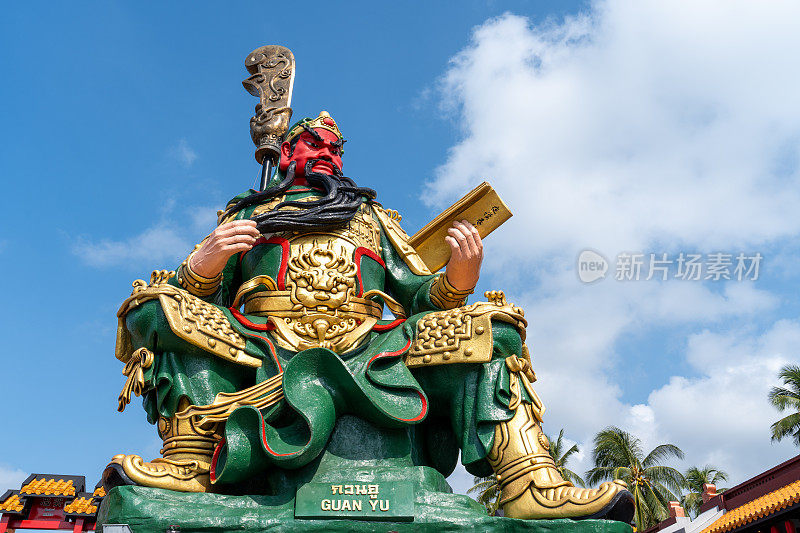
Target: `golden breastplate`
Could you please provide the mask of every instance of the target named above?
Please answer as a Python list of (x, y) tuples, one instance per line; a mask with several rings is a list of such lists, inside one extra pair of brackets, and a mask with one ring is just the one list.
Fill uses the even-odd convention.
[[(288, 232), (272, 236), (267, 242), (280, 243), (283, 249), (283, 258), (278, 281), (266, 276), (258, 276), (243, 284), (239, 290), (245, 313), (270, 317), (270, 322), (275, 325), (274, 338), (283, 347), (296, 351), (317, 347), (323, 347), (341, 353), (355, 347), (366, 337), (382, 315), (382, 304), (364, 297), (360, 277), (360, 260), (365, 254), (381, 263), (380, 228), (365, 204), (346, 227), (308, 232)], [(260, 290), (252, 291), (260, 285)]]

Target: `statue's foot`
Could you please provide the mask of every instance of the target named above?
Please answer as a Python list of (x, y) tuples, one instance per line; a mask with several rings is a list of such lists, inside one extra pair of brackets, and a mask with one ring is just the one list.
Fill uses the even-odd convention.
[(504, 515), (512, 518), (535, 519), (555, 519), (559, 518), (582, 519), (603, 519), (614, 520), (630, 523), (634, 515), (634, 500), (625, 483), (619, 480), (601, 484), (597, 489), (578, 488), (567, 484), (553, 488), (536, 488), (533, 483), (522, 494), (503, 505)]
[[(500, 503), (506, 517), (528, 519), (552, 519), (565, 518), (574, 519), (601, 518), (631, 523), (635, 512), (634, 498), (621, 479), (603, 483), (597, 488), (590, 489), (575, 487), (563, 477), (550, 454), (550, 444), (541, 427), (544, 407), (530, 385), (536, 377), (529, 374), (529, 361), (510, 356), (506, 361), (509, 372), (512, 397), (508, 407), (514, 411), (512, 419), (496, 424), (493, 445), (487, 457), (496, 475), (501, 494)], [(529, 399), (522, 400), (520, 391), (524, 387)]]
[(144, 462), (140, 456), (120, 454), (114, 456), (109, 464), (103, 472), (103, 485), (107, 491), (114, 487), (124, 485), (135, 485), (147, 487), (161, 488), (184, 492), (210, 492), (211, 485), (209, 472), (210, 466), (204, 457), (200, 459), (179, 460), (162, 458), (155, 459), (149, 462)]

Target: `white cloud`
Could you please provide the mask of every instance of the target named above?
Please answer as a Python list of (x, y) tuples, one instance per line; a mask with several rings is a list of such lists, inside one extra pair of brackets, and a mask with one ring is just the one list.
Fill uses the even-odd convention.
[[(620, 252), (747, 252), (776, 250), (785, 266), (796, 262), (800, 216), (800, 106), (795, 105), (800, 79), (792, 51), (800, 48), (800, 35), (794, 27), (800, 5), (789, 2), (700, 1), (682, 9), (661, 1), (596, 1), (586, 14), (535, 26), (526, 18), (508, 14), (476, 27), (471, 44), (454, 58), (442, 81), (442, 101), (464, 135), (428, 184), (423, 200), (444, 205), (487, 177), (516, 215), (487, 241), (486, 273), (528, 311), (530, 339), (542, 397), (548, 407), (546, 432), (562, 427), (588, 451), (594, 432), (611, 423), (636, 432), (648, 447), (670, 440), (686, 448), (688, 462), (715, 461), (735, 477), (755, 474), (797, 452), (788, 445), (770, 445), (768, 426), (779, 414), (766, 404), (766, 394), (782, 361), (796, 360), (788, 347), (798, 325), (780, 321), (764, 331), (755, 326), (780, 309), (781, 298), (753, 283), (617, 282), (610, 278), (591, 285), (580, 285), (573, 268), (578, 251), (590, 247), (611, 256)], [(627, 402), (618, 374), (633, 371), (619, 343), (655, 329), (694, 372), (662, 375), (646, 402)], [(663, 353), (641, 353), (643, 365), (667, 356)], [(574, 469), (588, 467), (588, 452)]]
[(216, 210), (206, 206), (191, 206), (179, 209), (171, 203), (164, 208), (163, 215), (159, 221), (139, 234), (128, 238), (120, 239), (108, 239), (85, 236), (77, 237), (72, 246), (72, 252), (88, 265), (99, 268), (112, 266), (127, 265), (134, 267), (171, 268), (184, 259), (196, 242), (216, 226)]
[(182, 254), (186, 255), (190, 249), (189, 242), (179, 236), (176, 229), (160, 226), (149, 228), (140, 234), (124, 240), (115, 240), (105, 239), (95, 240), (85, 237), (78, 238), (73, 247), (73, 252), (81, 258), (86, 264), (96, 267), (104, 267), (128, 264), (138, 265), (148, 261), (154, 265), (170, 261), (174, 263)]
[(698, 463), (715, 462), (737, 475), (733, 480), (742, 480), (763, 470), (765, 466), (764, 456), (787, 458), (796, 454), (797, 450), (789, 440), (776, 444), (770, 444), (770, 425), (782, 416), (767, 400), (766, 391), (779, 383), (776, 375), (783, 364), (800, 362), (800, 356), (796, 348), (800, 339), (800, 322), (783, 320), (761, 335), (754, 336), (745, 331), (723, 334), (706, 331), (689, 338), (688, 361), (702, 373), (700, 378), (673, 376), (667, 384), (649, 395), (648, 404), (656, 415), (660, 438), (682, 443), (683, 450)]
[(170, 155), (174, 158), (186, 168), (189, 168), (195, 161), (198, 157), (197, 153), (192, 149), (187, 140), (182, 138), (175, 146), (170, 149)]
[(800, 77), (787, 50), (800, 45), (800, 35), (784, 22), (799, 13), (800, 6), (725, 2), (699, 2), (684, 10), (656, 1), (636, 3), (613, 1), (596, 4), (591, 15), (569, 18), (559, 25), (532, 27), (527, 19), (509, 15), (488, 22), (476, 30), (472, 45), (455, 58), (444, 79), (444, 91), (455, 106), (465, 135), (429, 184), (427, 198), (441, 202), (463, 193), (464, 188), (488, 176), (517, 214), (503, 234), (506, 248), (513, 253), (512, 243), (524, 235), (528, 245), (520, 252), (529, 257), (590, 245), (607, 252), (641, 248), (655, 240), (665, 245), (686, 244), (708, 247), (742, 245), (795, 234), (800, 227), (796, 164), (800, 127), (800, 107), (793, 104)]
[(18, 468), (10, 467), (0, 464), (0, 495), (8, 489), (18, 489), (23, 481), (28, 477), (29, 473), (26, 472)]
[(217, 208), (210, 206), (194, 206), (188, 209), (188, 214), (191, 219), (193, 228), (194, 231), (207, 233), (217, 226)]

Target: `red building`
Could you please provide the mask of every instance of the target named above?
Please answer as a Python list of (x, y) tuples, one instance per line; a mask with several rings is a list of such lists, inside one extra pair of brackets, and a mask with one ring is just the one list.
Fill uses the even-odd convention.
[(641, 533), (800, 533), (800, 455), (721, 493), (717, 493), (714, 485), (707, 485), (705, 489), (699, 515), (693, 519), (688, 518), (677, 502), (670, 502), (670, 518)]
[(85, 492), (85, 476), (79, 476), (48, 474), (31, 474), (22, 484), (19, 490), (8, 490), (0, 499), (0, 533), (4, 533), (27, 529), (62, 530), (77, 532), (94, 531), (97, 510), (100, 502), (105, 495), (104, 489), (99, 483), (92, 493)]

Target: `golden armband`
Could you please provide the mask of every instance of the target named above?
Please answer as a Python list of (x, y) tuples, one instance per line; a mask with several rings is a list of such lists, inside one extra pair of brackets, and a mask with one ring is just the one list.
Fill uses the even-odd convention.
[(469, 290), (460, 290), (454, 287), (447, 279), (446, 275), (442, 272), (434, 281), (430, 289), (430, 298), (433, 304), (442, 309), (447, 310), (456, 308), (465, 304), (468, 296), (474, 292), (474, 288)]
[(192, 294), (199, 297), (208, 297), (215, 293), (221, 284), (222, 278), (222, 272), (211, 278), (202, 276), (193, 271), (189, 265), (194, 252), (191, 253), (187, 259), (182, 262), (177, 272), (177, 279), (180, 286)]

